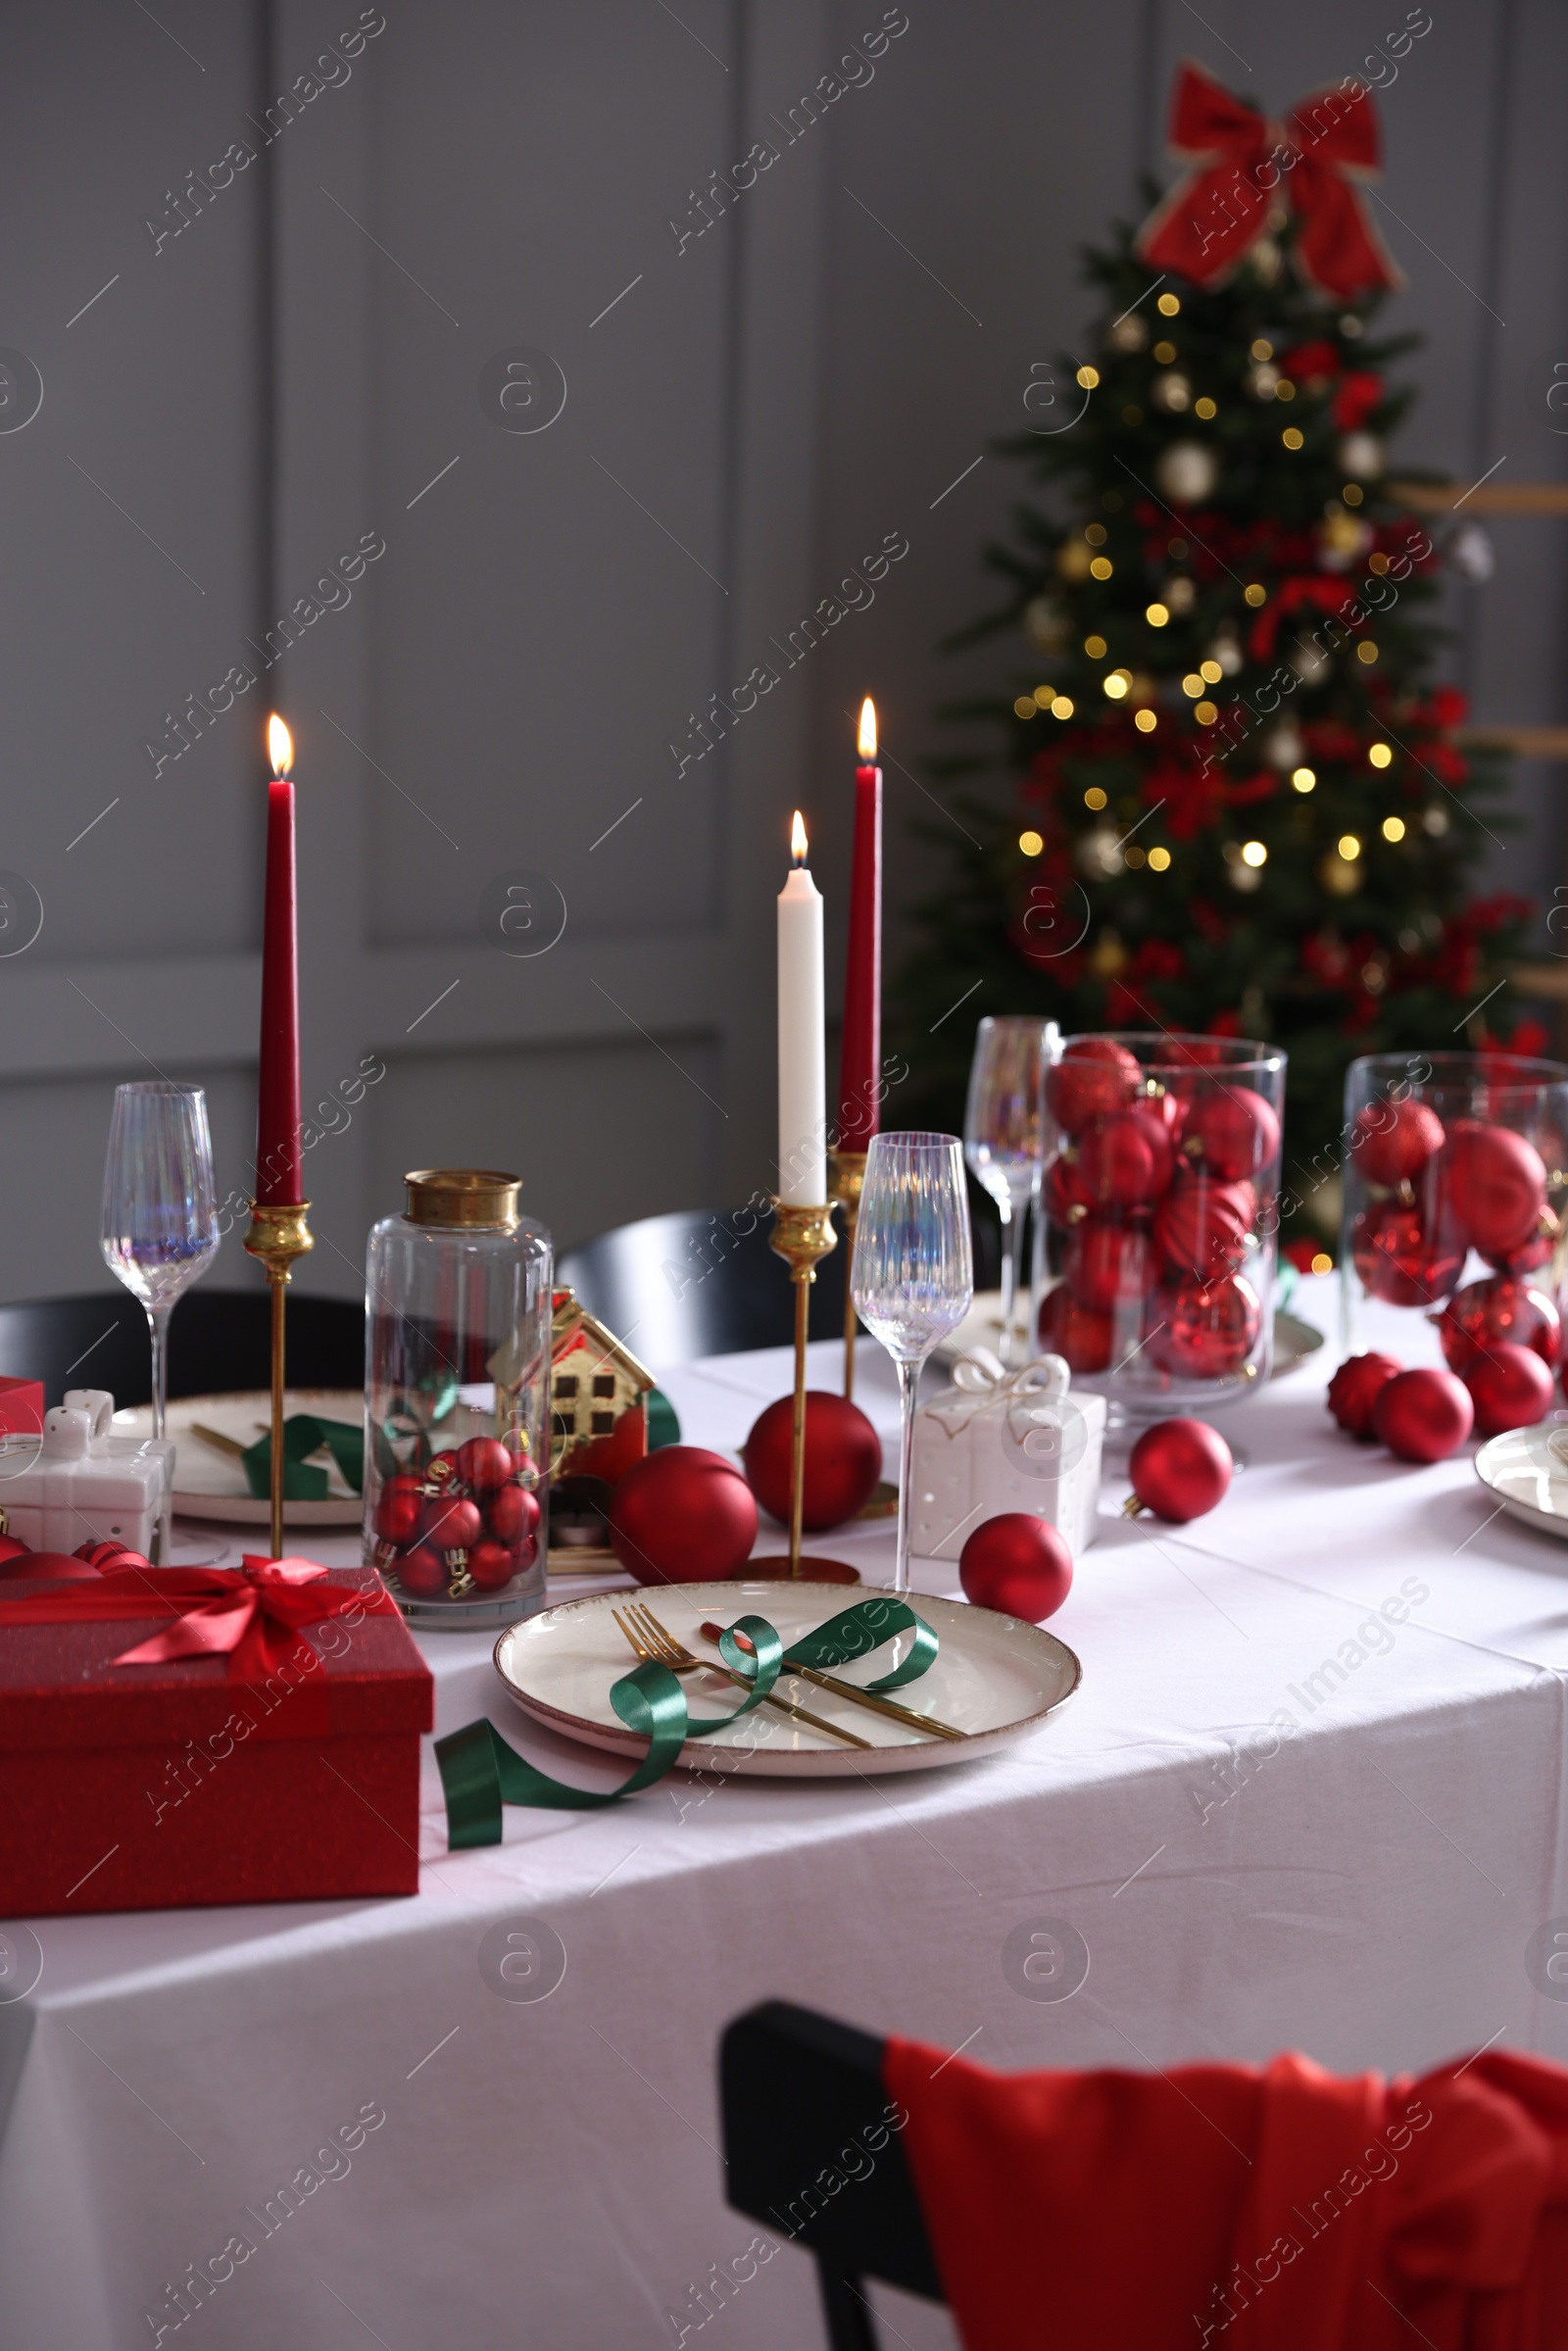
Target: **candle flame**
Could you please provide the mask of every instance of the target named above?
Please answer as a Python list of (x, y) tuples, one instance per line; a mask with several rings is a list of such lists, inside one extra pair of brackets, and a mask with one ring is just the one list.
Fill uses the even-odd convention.
[(797, 808), (794, 812), (791, 836), (792, 860), (796, 867), (805, 867), (808, 855), (808, 839), (801, 811)]
[(269, 752), (275, 778), (284, 778), (290, 773), (293, 760), (293, 745), (289, 729), (280, 717), (274, 713), (270, 716), (268, 728)]
[(858, 753), (862, 761), (870, 761), (876, 759), (878, 745), (876, 712), (873, 701), (868, 696), (862, 703), (858, 727)]

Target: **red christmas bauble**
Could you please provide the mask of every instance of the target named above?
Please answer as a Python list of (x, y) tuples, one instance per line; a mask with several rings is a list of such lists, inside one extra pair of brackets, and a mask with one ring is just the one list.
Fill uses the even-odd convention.
[(1354, 1268), (1368, 1294), (1397, 1306), (1437, 1305), (1448, 1294), (1460, 1269), (1463, 1252), (1455, 1247), (1435, 1244), (1429, 1239), (1419, 1212), (1393, 1200), (1373, 1203), (1357, 1215), (1352, 1226), (1351, 1246)]
[(375, 1532), (385, 1540), (401, 1545), (412, 1543), (416, 1538), (423, 1520), (426, 1500), (422, 1478), (413, 1473), (399, 1472), (388, 1480), (376, 1504), (373, 1521)]
[(1484, 1250), (1480, 1252), (1495, 1270), (1519, 1277), (1538, 1270), (1551, 1258), (1556, 1245), (1557, 1233), (1553, 1228), (1536, 1234), (1517, 1249), (1506, 1251)]
[(1160, 1121), (1138, 1106), (1120, 1110), (1091, 1124), (1083, 1134), (1079, 1151), (1079, 1183), (1086, 1198), (1097, 1206), (1131, 1207), (1153, 1201), (1169, 1185), (1174, 1165), (1174, 1155), (1168, 1133)]
[(1554, 1369), (1561, 1355), (1561, 1324), (1558, 1309), (1544, 1292), (1509, 1275), (1497, 1275), (1468, 1284), (1455, 1293), (1437, 1324), (1447, 1366), (1465, 1379), (1475, 1350), (1505, 1343), (1531, 1347), (1549, 1369)]
[(1447, 1370), (1423, 1367), (1401, 1372), (1382, 1386), (1374, 1404), (1373, 1425), (1375, 1437), (1403, 1460), (1430, 1464), (1449, 1456), (1471, 1434), (1474, 1412), (1471, 1397), (1463, 1384)]
[(472, 1438), (457, 1449), (456, 1462), (458, 1478), (477, 1495), (487, 1494), (505, 1486), (514, 1475), (516, 1467), (515, 1458), (499, 1439), (491, 1438)]
[(678, 1444), (661, 1448), (633, 1465), (615, 1486), (608, 1516), (611, 1543), (622, 1564), (641, 1584), (718, 1580), (734, 1575), (745, 1563), (757, 1535), (758, 1503), (746, 1480), (732, 1463), (705, 1448)]
[(1255, 1292), (1244, 1277), (1236, 1275), (1206, 1282), (1191, 1276), (1173, 1287), (1163, 1287), (1151, 1298), (1149, 1312), (1152, 1326), (1148, 1350), (1158, 1368), (1182, 1378), (1216, 1379), (1238, 1371), (1258, 1340), (1262, 1313)]
[(483, 1523), (478, 1505), (466, 1496), (452, 1494), (430, 1501), (422, 1532), (422, 1541), (439, 1551), (467, 1550), (480, 1538)]
[(436, 1484), (451, 1484), (457, 1477), (458, 1451), (452, 1448), (446, 1448), (433, 1454), (424, 1474), (429, 1481)]
[(1083, 1306), (1108, 1313), (1142, 1299), (1153, 1277), (1154, 1261), (1150, 1239), (1140, 1228), (1094, 1217), (1074, 1228), (1065, 1252), (1064, 1277), (1075, 1300)]
[(1043, 1176), (1042, 1197), (1045, 1212), (1050, 1221), (1059, 1227), (1068, 1228), (1086, 1213), (1089, 1203), (1080, 1182), (1077, 1161), (1058, 1151), (1046, 1165)]
[(1054, 1526), (1026, 1512), (1002, 1513), (979, 1525), (966, 1539), (959, 1557), (959, 1582), (967, 1599), (974, 1604), (1036, 1624), (1054, 1613), (1066, 1598), (1072, 1583), (1073, 1567), (1069, 1544)]
[(1208, 1279), (1238, 1270), (1246, 1258), (1246, 1241), (1257, 1216), (1257, 1200), (1250, 1182), (1218, 1183), (1200, 1174), (1180, 1177), (1158, 1206), (1153, 1227), (1155, 1245), (1166, 1262), (1180, 1273), (1193, 1273)]
[(1359, 1171), (1368, 1182), (1390, 1188), (1414, 1178), (1443, 1146), (1446, 1133), (1437, 1113), (1425, 1104), (1408, 1100), (1368, 1104), (1357, 1113), (1351, 1133), (1350, 1153)]
[(1226, 1441), (1209, 1425), (1194, 1418), (1176, 1417), (1151, 1426), (1136, 1443), (1129, 1458), (1129, 1476), (1137, 1499), (1162, 1519), (1181, 1524), (1208, 1512), (1225, 1496), (1233, 1472), (1233, 1458)]
[(1184, 1151), (1199, 1160), (1206, 1172), (1224, 1182), (1251, 1177), (1268, 1167), (1279, 1153), (1281, 1125), (1273, 1106), (1252, 1088), (1237, 1085), (1220, 1087), (1197, 1100), (1190, 1113), (1183, 1138)]
[(1461, 1119), (1451, 1127), (1439, 1171), (1446, 1202), (1460, 1227), (1479, 1250), (1505, 1254), (1525, 1248), (1537, 1237), (1545, 1205), (1546, 1172), (1540, 1155), (1526, 1138), (1505, 1127)]
[(1339, 1425), (1358, 1441), (1369, 1442), (1373, 1435), (1373, 1417), (1377, 1397), (1388, 1381), (1400, 1373), (1404, 1367), (1396, 1358), (1373, 1350), (1347, 1359), (1339, 1366), (1328, 1387), (1327, 1405)]
[(1115, 1111), (1129, 1100), (1140, 1075), (1136, 1055), (1108, 1038), (1087, 1037), (1070, 1041), (1061, 1059), (1046, 1071), (1046, 1102), (1057, 1125), (1070, 1135), (1078, 1135), (1094, 1118)]
[(467, 1571), (477, 1589), (488, 1591), (497, 1590), (509, 1583), (521, 1569), (523, 1562), (519, 1548), (486, 1538), (474, 1543), (467, 1553)]
[(24, 1547), (0, 1560), (0, 1579), (28, 1577), (56, 1581), (98, 1581), (100, 1569), (81, 1556), (51, 1551), (28, 1551)]
[(0, 1537), (0, 1577), (9, 1571), (14, 1573), (19, 1571), (12, 1569), (11, 1562), (32, 1556), (27, 1545), (9, 1536)]
[[(806, 1410), (803, 1527), (814, 1533), (834, 1527), (853, 1517), (870, 1497), (882, 1471), (882, 1443), (867, 1416), (844, 1396), (824, 1392), (807, 1392)], [(787, 1525), (790, 1516), (793, 1438), (793, 1397), (783, 1396), (767, 1407), (754, 1423), (742, 1451), (746, 1477), (754, 1494), (774, 1518)]]
[(1464, 1383), (1473, 1401), (1476, 1426), (1484, 1438), (1542, 1422), (1550, 1407), (1554, 1390), (1552, 1372), (1531, 1347), (1503, 1342), (1474, 1352), (1464, 1371)]
[(531, 1491), (516, 1485), (508, 1485), (488, 1496), (484, 1508), (486, 1532), (491, 1538), (504, 1544), (516, 1544), (534, 1532), (540, 1517), (540, 1507), (536, 1494)]
[(151, 1564), (146, 1556), (115, 1541), (107, 1539), (78, 1545), (74, 1556), (88, 1563), (99, 1574), (112, 1574), (149, 1569)]
[(446, 1562), (439, 1550), (421, 1543), (391, 1562), (387, 1572), (394, 1577), (406, 1592), (415, 1597), (433, 1597), (446, 1594), (449, 1588)]
[(1110, 1362), (1115, 1333), (1111, 1314), (1083, 1305), (1073, 1296), (1065, 1281), (1048, 1290), (1041, 1305), (1038, 1336), (1041, 1348), (1062, 1355), (1073, 1373), (1087, 1375), (1104, 1371)]

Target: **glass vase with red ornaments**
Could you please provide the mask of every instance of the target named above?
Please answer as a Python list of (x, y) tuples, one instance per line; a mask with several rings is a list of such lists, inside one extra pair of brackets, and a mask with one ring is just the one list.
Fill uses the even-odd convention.
[(1203, 1413), (1257, 1387), (1269, 1373), (1286, 1054), (1253, 1040), (1127, 1031), (1070, 1037), (1047, 1074), (1045, 1159), (1041, 1190), (1047, 1283), (1038, 1312), (1038, 1344), (1065, 1357), (1076, 1385), (1106, 1394), (1113, 1422), (1134, 1423), (1176, 1412)]
[(553, 1255), (549, 1234), (518, 1211), (518, 1179), (490, 1170), (424, 1170), (409, 1175), (406, 1211), (378, 1222), (370, 1235), (367, 1280), (367, 1431), (364, 1532), (366, 1561), (379, 1568), (404, 1614), (424, 1629), (469, 1630), (511, 1622), (544, 1605), (550, 1447), (548, 1429)]
[(1422, 1314), (1435, 1323), (1448, 1366), (1462, 1378), (1479, 1348), (1507, 1342), (1532, 1347), (1555, 1371), (1561, 1354), (1560, 1293), (1568, 1262), (1568, 1066), (1497, 1053), (1448, 1052), (1369, 1055), (1351, 1064), (1346, 1091), (1342, 1303), (1347, 1353), (1385, 1343), (1396, 1348), (1397, 1320), (1386, 1308)]

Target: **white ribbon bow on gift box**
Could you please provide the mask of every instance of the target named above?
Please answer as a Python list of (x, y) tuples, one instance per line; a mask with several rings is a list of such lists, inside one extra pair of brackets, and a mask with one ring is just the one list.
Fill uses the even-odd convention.
[(953, 1366), (954, 1394), (933, 1400), (923, 1412), (954, 1439), (978, 1420), (1002, 1410), (1007, 1442), (1022, 1457), (1021, 1465), (1037, 1476), (1067, 1470), (1082, 1456), (1088, 1443), (1083, 1413), (1066, 1397), (1071, 1374), (1064, 1358), (1054, 1353), (1036, 1358), (1014, 1370), (1008, 1370), (991, 1349), (980, 1346), (967, 1350)]

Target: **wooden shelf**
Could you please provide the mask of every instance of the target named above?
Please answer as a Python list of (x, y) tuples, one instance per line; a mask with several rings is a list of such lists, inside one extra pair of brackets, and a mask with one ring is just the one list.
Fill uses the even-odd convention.
[(1390, 494), (1420, 513), (1446, 514), (1461, 507), (1471, 513), (1537, 514), (1568, 514), (1568, 483), (1542, 483), (1485, 484), (1467, 491), (1459, 483), (1442, 484), (1392, 481), (1387, 485)]
[(1461, 742), (1474, 747), (1509, 751), (1521, 757), (1553, 759), (1568, 759), (1568, 726), (1537, 725), (1489, 725), (1464, 728), (1460, 733)]

